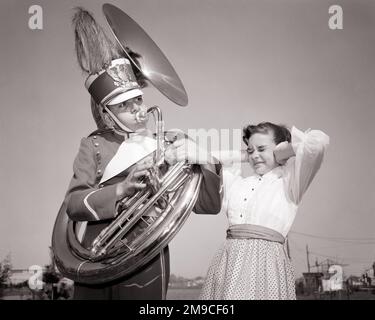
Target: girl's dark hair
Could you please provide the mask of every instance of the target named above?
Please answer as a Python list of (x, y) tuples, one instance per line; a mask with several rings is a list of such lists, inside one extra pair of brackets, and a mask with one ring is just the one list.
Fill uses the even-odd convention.
[(277, 125), (270, 122), (262, 122), (256, 125), (249, 125), (243, 128), (243, 140), (247, 146), (248, 142), (248, 141), (253, 134), (258, 133), (266, 133), (272, 132), (274, 136), (274, 140), (276, 145), (284, 141), (291, 142), (291, 134), (289, 130), (286, 126), (282, 125)]

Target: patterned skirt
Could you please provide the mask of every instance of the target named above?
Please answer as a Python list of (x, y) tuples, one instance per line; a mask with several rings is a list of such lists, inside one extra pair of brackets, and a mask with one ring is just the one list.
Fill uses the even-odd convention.
[(285, 246), (279, 243), (260, 239), (227, 239), (223, 245), (215, 255), (208, 270), (207, 276), (200, 295), (200, 299), (205, 300), (295, 300), (295, 280), (293, 267), (286, 253)]

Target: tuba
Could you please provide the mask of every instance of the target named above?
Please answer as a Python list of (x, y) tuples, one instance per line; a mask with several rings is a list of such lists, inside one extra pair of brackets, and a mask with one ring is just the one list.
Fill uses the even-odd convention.
[[(192, 210), (197, 199), (202, 177), (199, 167), (182, 161), (172, 165), (167, 164), (164, 159), (164, 153), (165, 147), (174, 141), (165, 135), (161, 109), (154, 105), (146, 111), (154, 116), (155, 122), (157, 147), (153, 154), (154, 166), (146, 182), (148, 187), (135, 193), (132, 197), (126, 197), (119, 202), (116, 207), (116, 218), (95, 238), (90, 247), (86, 248), (81, 243), (78, 236), (79, 223), (72, 221), (66, 213), (66, 203), (62, 204), (56, 219), (52, 236), (52, 246), (55, 263), (62, 275), (75, 281), (87, 284), (97, 284), (109, 282), (131, 274), (139, 269), (160, 253), (163, 249), (173, 238), (184, 224)], [(158, 47), (139, 25), (121, 10), (111, 4), (104, 4), (102, 9), (114, 36), (136, 68), (161, 92), (171, 100), (181, 106), (186, 106), (188, 101), (184, 86), (170, 63)], [(141, 55), (135, 62), (128, 53), (128, 49)]]

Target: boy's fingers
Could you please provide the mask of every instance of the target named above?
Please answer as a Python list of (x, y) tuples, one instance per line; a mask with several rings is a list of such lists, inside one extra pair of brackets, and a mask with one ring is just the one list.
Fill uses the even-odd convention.
[(140, 171), (136, 171), (133, 175), (134, 178), (138, 178), (144, 176), (149, 176), (150, 174), (148, 170), (142, 170)]
[(134, 183), (132, 184), (134, 188), (139, 189), (143, 189), (147, 187), (147, 185), (143, 183)]

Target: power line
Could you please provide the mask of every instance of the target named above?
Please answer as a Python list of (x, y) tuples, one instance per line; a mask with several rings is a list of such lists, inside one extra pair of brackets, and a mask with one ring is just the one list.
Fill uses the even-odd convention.
[(323, 249), (342, 248), (354, 246), (369, 245), (375, 245), (375, 242), (361, 242), (359, 243), (348, 243), (336, 245), (326, 246), (322, 246), (314, 247), (317, 249)]
[[(333, 259), (334, 260), (339, 260), (346, 263), (355, 264), (363, 264), (367, 265), (373, 263), (373, 261), (369, 260), (362, 260), (357, 258), (349, 257), (341, 257), (324, 254), (312, 251), (308, 252), (314, 256)], [(292, 241), (289, 240), (292, 246), (293, 245), (292, 255), (293, 257), (293, 252), (299, 256), (299, 259), (305, 251), (305, 250), (298, 246), (294, 240)]]
[(340, 241), (338, 242), (345, 241), (362, 241), (371, 242), (368, 244), (372, 244), (372, 240), (374, 245), (375, 243), (375, 239), (374, 237), (360, 238), (356, 238), (338, 237), (320, 236), (306, 233), (295, 231), (291, 231), (288, 233), (300, 235), (308, 237), (320, 239), (324, 239), (330, 241)]
[(374, 261), (366, 260), (366, 261), (351, 257), (341, 257), (341, 258), (336, 256), (336, 257), (328, 255), (318, 253), (314, 252), (309, 252), (312, 254), (318, 256), (325, 257), (338, 260), (336, 259), (347, 261), (353, 261), (366, 264), (367, 263), (371, 263)]

